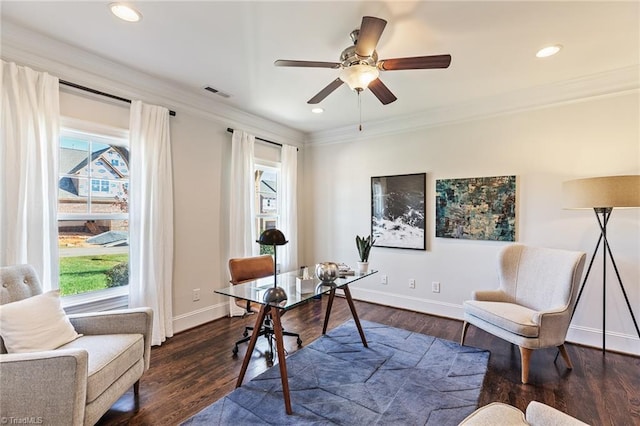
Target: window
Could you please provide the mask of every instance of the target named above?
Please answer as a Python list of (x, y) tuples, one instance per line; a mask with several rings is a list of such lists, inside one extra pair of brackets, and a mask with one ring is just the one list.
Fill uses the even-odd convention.
[[(256, 235), (259, 236), (264, 230), (277, 228), (278, 224), (278, 207), (277, 188), (279, 176), (279, 168), (273, 165), (259, 164), (257, 163), (255, 167), (254, 180), (255, 178), (255, 217)], [(273, 247), (260, 245), (260, 254), (273, 254)]]
[(128, 289), (129, 253), (129, 241), (128, 206), (129, 158), (128, 139), (123, 135), (119, 137), (68, 128), (63, 128), (60, 134), (59, 151), (58, 224), (60, 261), (60, 289), (62, 297), (93, 293), (117, 287)]

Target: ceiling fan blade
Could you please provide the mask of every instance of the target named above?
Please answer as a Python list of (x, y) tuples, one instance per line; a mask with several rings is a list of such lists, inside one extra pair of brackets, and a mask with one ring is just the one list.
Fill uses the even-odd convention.
[(371, 91), (380, 101), (384, 106), (397, 100), (396, 96), (386, 87), (378, 77), (370, 83), (368, 87)]
[(275, 66), (296, 67), (306, 67), (325, 68), (329, 68), (336, 69), (340, 67), (340, 63), (333, 62), (311, 61), (287, 60), (276, 60), (274, 63)]
[(446, 54), (444, 55), (437, 55), (416, 57), (412, 57), (389, 59), (380, 60), (378, 63), (378, 68), (385, 71), (394, 70), (425, 69), (444, 68), (448, 68), (451, 62), (451, 55)]
[(364, 16), (362, 20), (356, 45), (356, 54), (363, 57), (368, 57), (372, 55), (376, 47), (386, 25), (387, 21), (379, 18), (368, 16)]
[(319, 103), (335, 90), (343, 84), (343, 80), (337, 78), (333, 81), (307, 102), (309, 104), (317, 104)]

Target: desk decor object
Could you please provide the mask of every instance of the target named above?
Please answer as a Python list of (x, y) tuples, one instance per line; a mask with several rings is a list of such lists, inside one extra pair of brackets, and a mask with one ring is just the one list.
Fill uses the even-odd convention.
[(507, 241), (516, 241), (516, 176), (497, 176), (495, 177), (482, 177), (459, 179), (441, 179), (436, 181), (436, 237), (476, 240)]
[(426, 173), (373, 177), (371, 179), (371, 235), (375, 240), (375, 246), (384, 247), (422, 250), (426, 250), (425, 216)]
[(324, 283), (331, 283), (337, 279), (340, 275), (339, 268), (337, 264), (333, 262), (323, 262), (316, 265), (316, 277)]
[(277, 286), (277, 246), (284, 245), (288, 243), (284, 235), (280, 230), (274, 228), (263, 231), (259, 238), (256, 242), (262, 245), (269, 245), (273, 246), (274, 256), (274, 286), (266, 291), (263, 297), (265, 302), (270, 303), (279, 303), (287, 300), (287, 295), (283, 288)]
[(640, 207), (640, 175), (626, 175), (622, 176), (607, 176), (572, 180), (563, 183), (564, 209), (593, 209), (599, 226), (600, 234), (586, 273), (578, 294), (573, 314), (577, 308), (597, 253), (602, 243), (603, 268), (602, 285), (602, 351), (604, 356), (606, 345), (605, 339), (606, 335), (606, 306), (607, 258), (611, 261), (618, 282), (636, 331), (640, 339), (640, 329), (635, 317), (607, 238), (607, 226), (614, 208), (629, 208)]
[(300, 274), (296, 278), (296, 293), (309, 293), (314, 291), (316, 286), (315, 279), (309, 275), (308, 267), (304, 266), (300, 268)]

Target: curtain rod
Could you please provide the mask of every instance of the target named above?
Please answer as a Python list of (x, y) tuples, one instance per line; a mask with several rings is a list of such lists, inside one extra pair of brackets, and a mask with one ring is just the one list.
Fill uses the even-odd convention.
[[(132, 101), (128, 99), (107, 93), (90, 88), (74, 83), (70, 82), (60, 79), (59, 83), (67, 86), (82, 90), (88, 92), (106, 97), (128, 103), (130, 104)], [(176, 116), (176, 111), (169, 110), (170, 116)]]
[[(279, 143), (264, 139), (256, 136), (255, 139), (259, 140), (263, 142), (267, 143), (281, 147), (284, 146), (280, 143)], [(234, 132), (234, 129), (230, 128), (227, 128), (227, 132), (232, 133)], [(298, 151), (298, 148), (296, 148), (296, 151)]]

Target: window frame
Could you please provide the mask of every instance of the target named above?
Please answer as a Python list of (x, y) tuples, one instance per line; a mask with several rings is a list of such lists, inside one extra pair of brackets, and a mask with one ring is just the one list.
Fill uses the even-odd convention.
[(276, 223), (275, 227), (278, 228), (280, 220), (280, 207), (278, 189), (279, 185), (279, 181), (282, 177), (281, 174), (281, 163), (278, 162), (260, 159), (254, 159), (254, 168), (253, 172), (254, 182), (255, 184), (255, 175), (258, 170), (262, 170), (276, 173), (276, 187), (275, 191), (276, 195), (275, 201), (276, 205), (276, 213), (261, 213), (260, 196), (260, 191), (256, 184), (254, 192), (254, 203), (253, 222), (255, 227), (256, 237), (260, 237), (260, 231), (259, 226), (260, 220), (267, 220), (273, 218)]
[[(64, 309), (67, 313), (79, 313), (99, 311), (128, 307), (129, 285), (118, 287), (110, 288), (72, 295), (61, 296), (61, 302)], [(125, 146), (130, 150), (129, 135), (129, 130), (63, 116), (60, 120), (57, 150), (61, 139), (64, 135), (80, 135), (84, 137), (88, 136), (111, 145)], [(58, 213), (58, 198), (56, 198), (56, 223), (65, 220), (71, 221), (76, 220), (86, 220), (90, 214), (92, 220), (129, 220), (129, 213)], [(91, 188), (93, 178), (88, 176), (89, 184), (87, 202), (89, 206), (93, 195)], [(56, 261), (59, 262), (63, 254), (59, 251)], [(59, 169), (57, 173), (58, 180), (61, 175)], [(103, 179), (97, 178), (100, 186)], [(124, 143), (113, 143), (115, 139)], [(59, 289), (59, 281), (54, 284)]]

